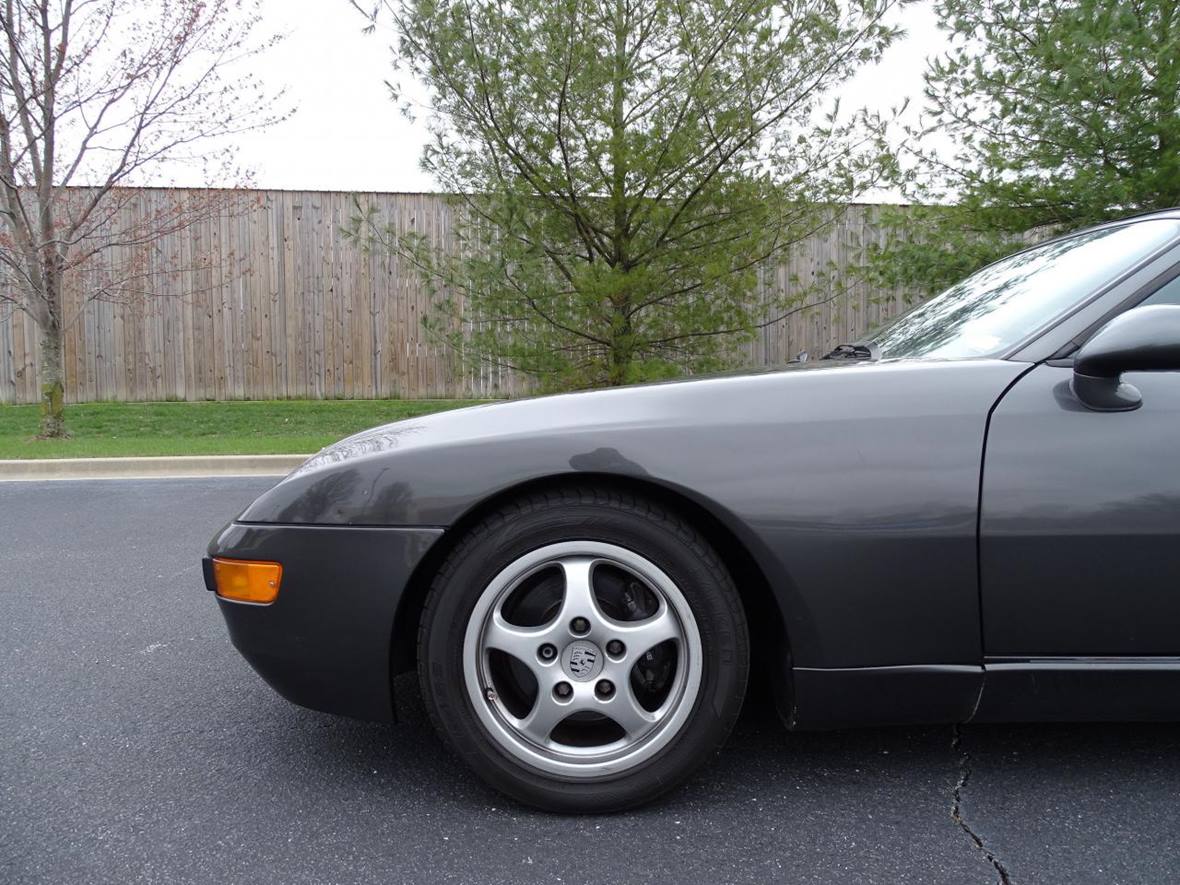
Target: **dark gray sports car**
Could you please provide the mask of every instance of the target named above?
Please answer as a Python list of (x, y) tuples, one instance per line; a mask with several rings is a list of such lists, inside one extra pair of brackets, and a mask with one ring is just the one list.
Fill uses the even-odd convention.
[(394, 718), (391, 677), (416, 666), (429, 713), (454, 750), (493, 786), (533, 806), (562, 811), (603, 811), (641, 803), (679, 784), (722, 745), (739, 713), (752, 667), (772, 684), (789, 728), (1014, 720), (1180, 718), (1180, 214), (1179, 209), (1117, 222), (1046, 242), (997, 262), (869, 336), (817, 360), (773, 371), (525, 400), (437, 414), (363, 432), (322, 451), (252, 504), (210, 543), (205, 572), (237, 648), (279, 693), (311, 708), (379, 720)]

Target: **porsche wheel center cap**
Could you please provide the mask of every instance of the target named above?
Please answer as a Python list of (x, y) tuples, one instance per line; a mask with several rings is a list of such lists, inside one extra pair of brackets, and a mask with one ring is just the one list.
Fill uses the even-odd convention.
[(571, 679), (578, 681), (586, 681), (594, 678), (602, 671), (604, 655), (601, 649), (595, 643), (585, 640), (576, 640), (567, 646), (562, 655), (562, 667)]

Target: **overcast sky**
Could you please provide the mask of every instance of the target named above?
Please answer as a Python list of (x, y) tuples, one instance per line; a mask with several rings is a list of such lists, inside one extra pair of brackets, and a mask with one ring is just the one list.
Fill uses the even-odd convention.
[[(262, 73), (270, 86), (286, 85), (289, 100), (299, 108), (290, 119), (266, 131), (240, 138), (241, 164), (253, 170), (257, 186), (268, 189), (422, 191), (434, 190), (433, 182), (417, 166), (424, 135), (423, 127), (404, 120), (390, 100), (383, 81), (390, 76), (389, 33), (362, 34), (363, 18), (344, 0), (265, 0), (263, 31), (286, 33), (286, 40), (264, 57)], [(947, 43), (927, 2), (907, 8), (899, 18), (909, 35), (886, 53), (880, 65), (862, 70), (841, 94), (845, 109), (863, 105), (884, 111), (909, 95), (919, 99), (926, 56), (941, 51)]]

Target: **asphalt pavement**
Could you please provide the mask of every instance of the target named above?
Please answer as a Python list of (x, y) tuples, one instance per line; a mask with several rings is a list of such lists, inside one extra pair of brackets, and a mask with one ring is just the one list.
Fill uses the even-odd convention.
[(0, 882), (216, 882), (893, 883), (1141, 883), (1179, 880), (1180, 725), (1116, 725), (965, 727), (957, 738), (951, 727), (788, 734), (765, 708), (751, 704), (724, 754), (686, 788), (650, 808), (609, 817), (562, 817), (531, 812), (486, 789), (443, 751), (421, 710), (412, 678), (396, 686), (404, 718), (395, 726), (361, 723), (297, 708), (275, 695), (235, 653), (200, 574), (199, 558), (209, 538), (273, 479), (0, 482)]

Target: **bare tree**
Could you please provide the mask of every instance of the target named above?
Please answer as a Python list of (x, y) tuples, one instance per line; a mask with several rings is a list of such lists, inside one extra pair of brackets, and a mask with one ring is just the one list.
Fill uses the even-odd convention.
[[(232, 185), (243, 181), (225, 137), (275, 123), (286, 114), (275, 106), (281, 94), (268, 94), (247, 63), (278, 38), (256, 38), (259, 0), (0, 0), (0, 263), (6, 283), (0, 290), (0, 302), (30, 314), (39, 330), (42, 437), (65, 437), (63, 334), (81, 311), (66, 316), (67, 305), (149, 295), (160, 263), (144, 259), (144, 251), (160, 238), (227, 210), (236, 198), (228, 192), (182, 191), (165, 208), (147, 215), (129, 210), (136, 186), (165, 164), (201, 164), (207, 180)], [(88, 287), (76, 298), (65, 298), (71, 285)]]

